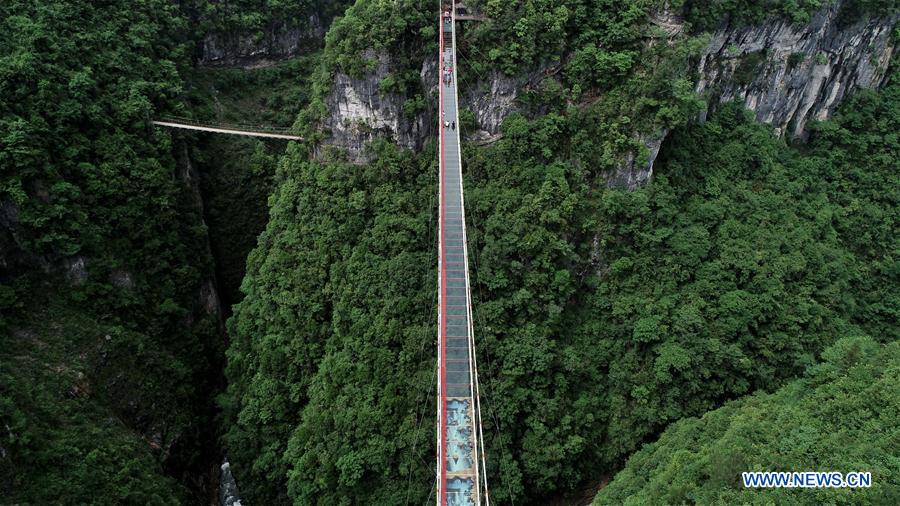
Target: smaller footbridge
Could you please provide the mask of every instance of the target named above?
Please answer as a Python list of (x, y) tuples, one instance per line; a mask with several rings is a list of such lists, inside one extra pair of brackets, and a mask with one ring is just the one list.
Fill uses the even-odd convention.
[(198, 121), (193, 119), (176, 117), (164, 117), (157, 120), (153, 120), (152, 124), (164, 127), (184, 129), (247, 136), (291, 140), (303, 140), (300, 136), (293, 134), (290, 128), (282, 128), (253, 125), (242, 125), (224, 124)]

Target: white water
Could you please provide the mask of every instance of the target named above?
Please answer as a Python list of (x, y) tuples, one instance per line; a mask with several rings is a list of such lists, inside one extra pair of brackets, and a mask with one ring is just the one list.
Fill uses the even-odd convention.
[(221, 506), (242, 506), (238, 491), (237, 485), (234, 477), (230, 469), (230, 464), (226, 457), (221, 467), (219, 493)]

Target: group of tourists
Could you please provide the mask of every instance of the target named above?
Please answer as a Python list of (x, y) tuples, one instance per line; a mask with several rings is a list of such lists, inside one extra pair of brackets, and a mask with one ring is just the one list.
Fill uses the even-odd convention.
[[(452, 65), (452, 52), (448, 49), (444, 49), (443, 56), (443, 63), (442, 67), (444, 84), (449, 87), (452, 82), (452, 76), (453, 72)], [(447, 26), (452, 22), (451, 10), (449, 8), (444, 11), (443, 15), (445, 27), (445, 32), (450, 31)], [(449, 121), (444, 120), (443, 122), (444, 128), (448, 128), (455, 131), (455, 120)]]
[[(444, 49), (443, 81), (448, 87), (452, 81), (452, 69), (451, 64), (452, 62), (451, 51)], [(445, 33), (453, 30), (449, 26), (452, 22), (451, 13), (449, 9), (445, 10), (443, 15), (445, 28), (444, 29)]]

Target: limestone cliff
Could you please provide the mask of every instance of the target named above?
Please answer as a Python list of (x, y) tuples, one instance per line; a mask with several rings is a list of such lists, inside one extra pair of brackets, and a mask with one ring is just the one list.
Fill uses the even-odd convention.
[[(796, 25), (787, 20), (773, 19), (755, 26), (731, 26), (727, 23), (714, 33), (698, 63), (699, 78), (694, 90), (706, 99), (709, 108), (699, 119), (704, 120), (707, 114), (725, 102), (738, 101), (754, 112), (759, 121), (772, 125), (778, 134), (793, 139), (805, 139), (808, 121), (828, 119), (848, 94), (857, 89), (876, 88), (883, 84), (895, 45), (891, 33), (900, 16), (867, 17), (851, 22), (842, 15), (849, 1), (839, 0), (816, 11), (807, 25)], [(668, 131), (638, 135), (647, 150), (647, 163), (638, 163), (635, 155), (626, 156), (621, 168), (610, 177), (610, 185), (634, 188), (651, 178), (655, 160)], [(666, 27), (678, 26), (671, 16), (666, 16)]]
[(530, 72), (515, 76), (509, 76), (497, 71), (492, 71), (482, 80), (477, 81), (474, 85), (463, 88), (460, 98), (460, 107), (473, 113), (475, 121), (475, 130), (467, 139), (476, 142), (490, 142), (498, 137), (503, 120), (511, 113), (521, 110), (516, 100), (522, 92), (538, 85), (542, 79), (554, 74), (562, 67), (558, 61), (549, 64), (545, 64)]
[(699, 64), (700, 77), (695, 90), (708, 96), (711, 111), (719, 104), (734, 100), (743, 102), (746, 107), (755, 112), (759, 121), (772, 124), (781, 135), (797, 138), (804, 136), (806, 124), (811, 120), (827, 119), (842, 100), (854, 89), (875, 88), (882, 84), (894, 48), (890, 32), (900, 16), (864, 19), (846, 25), (840, 14), (843, 2), (838, 2), (818, 11), (807, 25), (796, 26), (785, 20), (771, 22), (758, 26), (720, 30), (714, 35)]
[(213, 32), (205, 35), (200, 44), (198, 64), (208, 66), (240, 66), (246, 68), (262, 67), (298, 54), (306, 47), (318, 45), (325, 33), (325, 27), (318, 15), (313, 14), (303, 23), (290, 23), (282, 21), (271, 21), (264, 30), (253, 33), (236, 31), (230, 32)]
[[(377, 62), (373, 71), (359, 77), (354, 77), (340, 71), (335, 73), (332, 86), (327, 99), (328, 112), (321, 125), (329, 135), (325, 145), (346, 149), (352, 160), (362, 161), (364, 144), (378, 136), (387, 138), (399, 145), (411, 149), (420, 149), (431, 134), (433, 113), (411, 115), (404, 112), (404, 103), (408, 97), (398, 93), (382, 91), (381, 84), (386, 77), (398, 69), (388, 53), (369, 52), (362, 57)], [(436, 64), (434, 60), (423, 62), (420, 74), (423, 89), (436, 89), (437, 78), (435, 71)]]
[[(857, 89), (879, 87), (883, 82), (895, 47), (891, 34), (899, 16), (867, 17), (850, 22), (842, 14), (848, 0), (839, 0), (816, 11), (807, 25), (796, 25), (787, 20), (773, 19), (754, 26), (733, 26), (726, 22), (712, 36), (696, 65), (696, 92), (706, 99), (709, 113), (725, 102), (739, 100), (754, 112), (759, 120), (773, 125), (778, 133), (793, 138), (804, 138), (808, 121), (827, 119), (848, 94)], [(346, 149), (352, 160), (363, 161), (363, 146), (378, 135), (405, 147), (418, 150), (434, 134), (435, 112), (428, 97), (436, 93), (435, 60), (423, 61), (420, 73), (422, 91), (429, 109), (412, 117), (404, 113), (404, 103), (409, 97), (380, 89), (380, 82), (397, 69), (389, 54), (372, 52), (364, 57), (378, 61), (374, 70), (360, 77), (352, 77), (337, 71), (327, 102), (328, 111), (322, 126), (330, 136), (324, 144)], [(495, 72), (461, 89), (460, 106), (472, 112), (475, 118), (475, 131), (469, 141), (484, 142), (496, 139), (501, 124), (508, 115), (520, 109), (515, 99), (525, 90), (559, 69), (558, 64), (538, 66), (531, 72), (516, 76), (508, 76)], [(644, 157), (634, 153), (625, 156), (619, 170), (607, 177), (610, 186), (634, 188), (650, 180), (655, 160), (668, 131), (635, 133), (647, 151)], [(685, 37), (684, 23), (679, 14), (667, 9), (651, 17), (651, 21), (671, 38)]]

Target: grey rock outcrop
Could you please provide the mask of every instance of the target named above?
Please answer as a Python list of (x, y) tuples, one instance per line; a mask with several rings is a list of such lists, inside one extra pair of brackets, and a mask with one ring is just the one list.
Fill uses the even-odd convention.
[(109, 278), (110, 283), (115, 287), (131, 290), (135, 287), (133, 276), (130, 272), (124, 269), (115, 269), (110, 273)]
[(891, 32), (899, 16), (863, 19), (843, 27), (840, 17), (841, 9), (846, 2), (837, 2), (816, 12), (808, 24), (797, 26), (786, 20), (773, 20), (759, 26), (720, 30), (713, 37), (699, 64), (700, 76), (695, 90), (708, 96), (711, 111), (721, 103), (738, 100), (755, 113), (758, 120), (773, 125), (778, 133), (793, 138), (803, 138), (808, 121), (827, 119), (847, 95), (855, 89), (876, 88), (882, 84), (893, 50)]
[(84, 256), (78, 256), (63, 258), (62, 264), (67, 281), (74, 286), (82, 285), (88, 279), (87, 260)]
[(478, 82), (473, 86), (464, 88), (460, 100), (460, 107), (474, 113), (476, 130), (471, 137), (474, 140), (486, 140), (497, 134), (504, 119), (516, 109), (515, 101), (521, 87), (527, 83), (527, 79), (507, 76), (497, 71), (491, 71), (487, 80)]
[[(357, 78), (340, 71), (335, 74), (331, 90), (327, 100), (328, 112), (321, 125), (331, 136), (325, 140), (325, 145), (345, 149), (353, 161), (360, 162), (364, 160), (364, 146), (375, 137), (386, 138), (403, 147), (416, 150), (422, 147), (426, 138), (433, 133), (433, 112), (427, 111), (423, 114), (410, 115), (404, 112), (405, 95), (390, 91), (382, 91), (382, 81), (397, 69), (389, 54), (370, 51), (363, 55), (364, 59), (376, 62), (374, 70)], [(423, 89), (437, 91), (436, 62), (431, 60), (423, 63), (420, 73)]]
[(230, 463), (226, 458), (220, 467), (219, 490), (219, 506), (241, 506), (241, 501), (236, 481), (234, 476), (230, 468)]
[[(854, 90), (879, 87), (884, 81), (894, 48), (891, 33), (900, 16), (867, 17), (848, 24), (840, 17), (847, 0), (839, 0), (815, 12), (807, 25), (797, 25), (783, 19), (771, 19), (759, 25), (740, 27), (725, 26), (716, 32), (701, 56), (698, 68), (699, 78), (694, 91), (705, 96), (708, 106), (699, 118), (702, 122), (707, 115), (725, 102), (738, 101), (755, 113), (757, 120), (772, 125), (778, 135), (794, 139), (805, 139), (808, 121), (828, 119), (844, 99)], [(660, 148), (670, 131), (660, 131), (636, 136), (646, 149), (645, 157), (631, 154), (625, 157), (618, 170), (608, 177), (609, 186), (633, 189), (649, 180)], [(666, 26), (673, 28), (676, 23), (668, 16)]]
[(560, 62), (554, 62), (550, 64), (543, 64), (533, 71), (515, 76), (508, 76), (496, 70), (489, 72), (485, 79), (478, 80), (472, 86), (461, 86), (460, 108), (472, 112), (475, 119), (475, 131), (468, 136), (468, 140), (477, 141), (489, 141), (496, 138), (500, 131), (500, 127), (505, 119), (514, 112), (524, 112), (517, 102), (517, 98), (524, 92), (539, 85), (541, 81), (559, 70)]
[(653, 167), (662, 145), (670, 130), (664, 129), (656, 134), (648, 134), (640, 133), (636, 134), (637, 139), (646, 151), (642, 154), (632, 152), (627, 154), (623, 161), (616, 170), (606, 176), (607, 186), (611, 188), (624, 188), (633, 190), (648, 182), (653, 172)]
[(263, 67), (298, 54), (306, 47), (318, 44), (325, 35), (325, 27), (317, 15), (311, 15), (306, 23), (290, 24), (279, 21), (274, 22), (259, 34), (253, 34), (237, 32), (209, 33), (202, 39), (198, 64), (208, 66), (240, 66), (246, 68), (254, 68)]
[(652, 12), (649, 17), (650, 22), (663, 32), (669, 40), (681, 35), (684, 31), (685, 22), (681, 10), (673, 8), (668, 0), (666, 0), (660, 8)]

